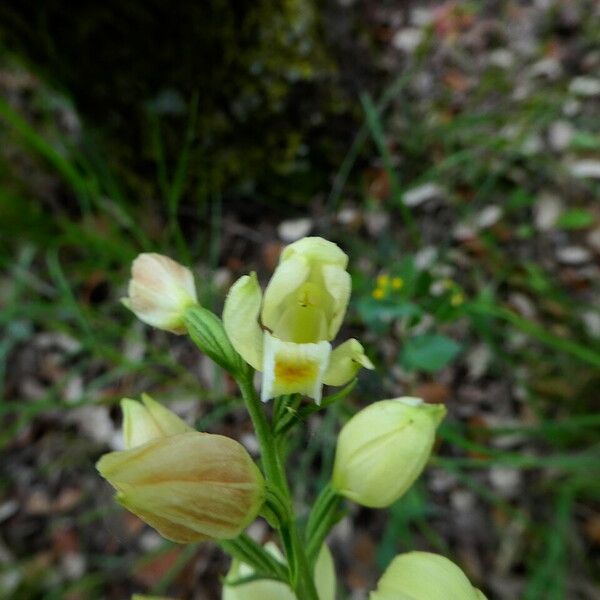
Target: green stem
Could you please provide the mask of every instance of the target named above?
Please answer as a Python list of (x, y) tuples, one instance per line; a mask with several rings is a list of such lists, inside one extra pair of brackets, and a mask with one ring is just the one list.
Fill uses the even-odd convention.
[(289, 567), (291, 576), (290, 584), (297, 596), (303, 600), (319, 600), (305, 548), (300, 536), (294, 513), (292, 499), (281, 458), (273, 431), (266, 418), (261, 402), (253, 385), (251, 373), (244, 377), (240, 377), (238, 383), (252, 421), (261, 449), (262, 463), (268, 485), (277, 490), (282, 500), (287, 512), (283, 521), (280, 526), (280, 533)]
[(261, 449), (261, 456), (263, 467), (267, 480), (275, 487), (283, 493), (287, 488), (287, 484), (277, 450), (275, 440), (252, 381), (252, 375), (247, 376), (249, 377), (241, 378), (238, 382), (255, 430)]
[(222, 549), (232, 556), (252, 567), (255, 572), (269, 578), (286, 582), (288, 578), (288, 569), (274, 557), (269, 554), (265, 549), (243, 533), (238, 538), (231, 540), (220, 540), (219, 543)]

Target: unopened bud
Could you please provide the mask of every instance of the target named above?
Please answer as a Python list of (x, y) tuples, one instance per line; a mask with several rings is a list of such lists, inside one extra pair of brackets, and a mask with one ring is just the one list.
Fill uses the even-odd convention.
[(123, 304), (135, 313), (138, 318), (149, 325), (178, 334), (183, 334), (186, 330), (183, 321), (185, 310), (189, 307), (198, 303), (193, 276), (191, 271), (170, 258), (156, 253), (142, 253), (132, 263), (132, 277), (129, 283), (128, 292), (129, 296), (123, 300)]
[(338, 493), (362, 505), (373, 508), (381, 508), (391, 505), (407, 491), (422, 471), (429, 458), (435, 438), (435, 430), (447, 412), (442, 404), (425, 404), (421, 399), (405, 397), (396, 399), (379, 401), (360, 411), (343, 427), (338, 437), (332, 483)]
[(162, 536), (175, 542), (186, 543), (208, 539), (227, 539), (237, 537), (256, 516), (264, 500), (264, 479), (248, 453), (238, 442), (223, 436), (193, 431), (155, 439), (135, 448), (104, 455), (97, 464), (97, 469), (117, 491), (117, 501), (159, 532)]
[(455, 564), (443, 556), (426, 552), (410, 552), (396, 556), (379, 581), (376, 591), (370, 593), (369, 600), (398, 600), (402, 599), (419, 600), (487, 600), (482, 592), (474, 587), (460, 568)]

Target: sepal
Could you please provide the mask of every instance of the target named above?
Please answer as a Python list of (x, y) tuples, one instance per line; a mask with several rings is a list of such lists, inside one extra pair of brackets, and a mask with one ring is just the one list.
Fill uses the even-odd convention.
[(258, 371), (262, 368), (263, 354), (263, 333), (259, 321), (262, 299), (262, 293), (255, 272), (248, 275), (243, 276), (235, 282), (228, 292), (223, 309), (223, 325), (232, 345), (245, 361)]
[(344, 385), (353, 379), (357, 374), (361, 367), (371, 370), (374, 369), (374, 365), (366, 355), (363, 347), (358, 340), (351, 338), (337, 347), (332, 351), (328, 367), (324, 375), (323, 380), (326, 385), (339, 386)]

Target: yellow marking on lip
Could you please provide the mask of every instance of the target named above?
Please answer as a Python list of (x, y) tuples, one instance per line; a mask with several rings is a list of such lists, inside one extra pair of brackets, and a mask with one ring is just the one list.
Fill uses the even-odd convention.
[(281, 383), (289, 384), (313, 380), (317, 377), (318, 365), (311, 361), (301, 361), (289, 362), (285, 360), (276, 359), (275, 364), (275, 380)]

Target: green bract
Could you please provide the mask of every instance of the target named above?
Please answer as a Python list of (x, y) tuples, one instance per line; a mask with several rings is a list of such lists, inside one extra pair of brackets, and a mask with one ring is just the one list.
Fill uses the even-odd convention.
[(430, 455), (435, 437), (435, 430), (445, 415), (445, 406), (438, 404), (425, 404), (421, 399), (404, 397), (376, 402), (356, 414), (342, 429), (338, 437), (332, 483), (333, 488), (340, 494), (364, 506), (378, 508), (389, 506), (405, 493), (422, 471)]
[[(222, 600), (299, 600), (288, 585), (282, 582), (264, 579), (238, 585), (227, 585), (227, 581), (234, 584), (236, 580), (253, 575), (253, 570), (249, 566), (235, 559), (227, 576), (223, 591)], [(335, 600), (336, 579), (333, 560), (327, 545), (323, 545), (319, 554), (314, 571), (314, 578), (319, 600)], [(278, 548), (272, 543), (268, 543), (264, 548), (279, 560), (283, 558)]]
[(284, 249), (277, 267), (263, 295), (255, 274), (241, 277), (232, 287), (226, 299), (223, 315), (224, 327), (234, 347), (251, 366), (263, 372), (262, 401), (288, 393), (302, 393), (320, 402), (322, 384), (342, 385), (353, 378), (361, 366), (373, 368), (359, 341), (351, 340), (332, 351), (331, 341), (337, 335), (346, 311), (350, 295), (351, 279), (346, 269), (348, 257), (336, 244), (318, 237), (308, 237), (294, 243)]

